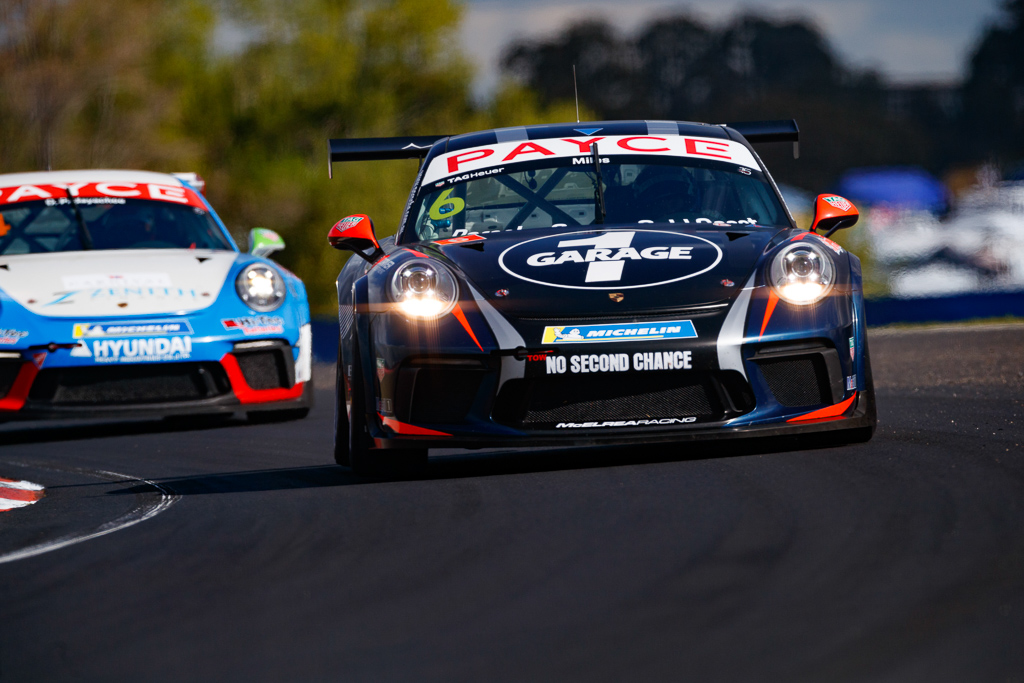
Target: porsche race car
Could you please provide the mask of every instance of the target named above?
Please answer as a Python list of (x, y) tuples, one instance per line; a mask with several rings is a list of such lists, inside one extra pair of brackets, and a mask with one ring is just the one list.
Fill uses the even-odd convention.
[(877, 424), (858, 258), (828, 238), (835, 230), (855, 224), (859, 212), (846, 198), (819, 195), (812, 229), (799, 230), (751, 142), (798, 141), (795, 121), (713, 125), (668, 121), (620, 121), (516, 127), (454, 136), (330, 140), (330, 162), (419, 157), (421, 166), (395, 238), (377, 239), (371, 219), (361, 213), (342, 219), (328, 233), (331, 246), (355, 252), (338, 276), (340, 336), (335, 459), (360, 471), (424, 464), (429, 448), (460, 448), (626, 444), (830, 432), (847, 441), (869, 440)]
[(251, 419), (295, 419), (306, 415), (312, 403), (310, 319), (305, 289), (299, 278), (265, 257), (285, 245), (276, 232), (258, 227), (250, 233), (250, 254), (242, 253), (202, 193), (202, 183), (195, 174), (172, 175), (137, 171), (87, 170), (0, 175), (0, 421), (47, 418), (166, 416), (247, 412)]

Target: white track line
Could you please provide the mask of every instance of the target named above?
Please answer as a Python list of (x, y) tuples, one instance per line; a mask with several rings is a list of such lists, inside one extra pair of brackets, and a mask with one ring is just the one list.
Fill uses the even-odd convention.
[[(160, 500), (154, 504), (144, 503), (112, 521), (103, 524), (93, 531), (79, 535), (73, 534), (5, 554), (0, 555), (0, 564), (32, 557), (109, 534), (134, 525), (149, 519), (166, 510), (180, 500), (181, 496), (153, 481), (114, 472), (98, 470), (94, 471), (74, 468), (72, 471), (100, 478), (114, 477), (111, 483), (132, 482), (141, 482), (154, 487), (161, 495)], [(59, 469), (21, 463), (10, 463), (17, 465), (45, 469)]]
[(11, 480), (0, 478), (0, 488), (8, 488), (26, 490), (33, 490), (37, 491), (45, 489), (42, 485), (36, 484), (32, 482), (21, 480), (22, 481)]

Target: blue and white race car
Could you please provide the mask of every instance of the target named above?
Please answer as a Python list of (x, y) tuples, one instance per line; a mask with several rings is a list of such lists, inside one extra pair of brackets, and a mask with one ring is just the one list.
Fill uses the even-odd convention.
[(251, 253), (242, 253), (202, 193), (202, 182), (193, 174), (172, 175), (137, 171), (88, 170), (0, 175), (0, 421), (46, 418), (165, 416), (246, 411), (251, 419), (292, 419), (306, 416), (312, 403), (310, 314), (304, 285), (299, 278), (265, 257), (285, 245), (275, 232), (257, 227), (250, 233)]

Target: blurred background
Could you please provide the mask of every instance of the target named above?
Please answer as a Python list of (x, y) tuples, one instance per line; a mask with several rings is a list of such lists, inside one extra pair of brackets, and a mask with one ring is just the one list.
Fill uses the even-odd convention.
[[(758, 147), (802, 226), (808, 225), (814, 195), (836, 192), (857, 202), (863, 221), (838, 238), (864, 261), (867, 295), (878, 301), (934, 302), (937, 297), (993, 295), (1020, 302), (1024, 291), (1024, 0), (942, 0), (926, 3), (892, 0), (764, 0), (756, 5), (724, 1), (545, 2), (521, 0), (0, 0), (0, 172), (103, 167), (199, 172), (207, 181), (207, 195), (243, 247), (249, 227), (270, 227), (282, 233), (289, 247), (278, 259), (306, 280), (314, 314), (329, 315), (337, 308), (333, 282), (346, 255), (327, 248), (325, 234), (333, 222), (350, 213), (369, 213), (381, 236), (394, 233), (417, 169), (415, 161), (336, 164), (334, 181), (327, 180), (327, 138), (452, 133), (500, 126), (575, 120), (572, 68), (576, 64), (581, 119), (669, 119), (713, 122), (795, 117), (801, 127), (801, 156), (794, 160), (789, 144)], [(868, 310), (870, 322), (885, 322), (883, 306)]]

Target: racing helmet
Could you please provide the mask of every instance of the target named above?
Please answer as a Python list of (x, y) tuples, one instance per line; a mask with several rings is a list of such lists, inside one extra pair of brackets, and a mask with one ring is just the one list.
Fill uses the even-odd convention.
[(635, 201), (637, 210), (651, 219), (663, 219), (685, 213), (690, 214), (698, 212), (701, 204), (699, 186), (688, 169), (679, 166), (661, 165), (648, 165), (638, 175), (633, 184)]

